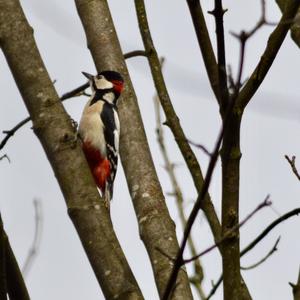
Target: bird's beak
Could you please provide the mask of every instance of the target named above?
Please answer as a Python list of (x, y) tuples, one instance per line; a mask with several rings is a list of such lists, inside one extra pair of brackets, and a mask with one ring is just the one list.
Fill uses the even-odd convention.
[(94, 79), (93, 78), (93, 75), (90, 74), (85, 72), (82, 72), (83, 75), (90, 80)]

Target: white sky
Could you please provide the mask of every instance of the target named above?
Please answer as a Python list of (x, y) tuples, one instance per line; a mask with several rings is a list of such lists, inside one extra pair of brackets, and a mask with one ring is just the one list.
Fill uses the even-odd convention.
[[(1, 188), (0, 207), (3, 220), (17, 258), (22, 266), (33, 238), (34, 222), (33, 198), (40, 198), (43, 209), (43, 231), (39, 254), (26, 280), (32, 299), (104, 299), (99, 288), (72, 224), (69, 219), (62, 195), (46, 157), (36, 137), (28, 124), (10, 140), (2, 153), (7, 153), (12, 162), (0, 161), (0, 174)], [(284, 154), (300, 156), (299, 123), (300, 108), (299, 99), (300, 89), (298, 71), (300, 67), (299, 50), (288, 37), (261, 88), (246, 110), (242, 124), (241, 199), (241, 217), (245, 216), (251, 211), (269, 194), (279, 215), (299, 206), (300, 186), (284, 158)], [(159, 54), (166, 57), (165, 74), (171, 97), (187, 136), (191, 139), (212, 148), (220, 125), (217, 105), (211, 93), (185, 0), (146, 1), (151, 30)], [(28, 19), (35, 31), (35, 38), (51, 78), (57, 80), (56, 87), (60, 95), (86, 82), (80, 71), (94, 72), (95, 68), (86, 45), (84, 34), (73, 1), (45, 1), (23, 0), (22, 4)], [(253, 299), (290, 299), (292, 294), (288, 282), (295, 282), (298, 274), (300, 246), (297, 228), (300, 224), (299, 218), (294, 217), (279, 226), (250, 253), (242, 259), (242, 265), (247, 266), (257, 261), (269, 251), (280, 234), (279, 250), (266, 262), (254, 270), (242, 272)], [(139, 238), (137, 225), (121, 166), (117, 175), (112, 211), (114, 227), (146, 299), (158, 299), (146, 252)], [(167, 194), (171, 189), (156, 142), (153, 100), (154, 88), (145, 58), (134, 58), (127, 62), (137, 94), (155, 164), (165, 192), (170, 211), (175, 221), (179, 223), (178, 214), (172, 198)], [(260, 16), (259, 1), (241, 1), (225, 0), (223, 5), (229, 9), (225, 17), (227, 62), (236, 72), (239, 44), (228, 32), (252, 28)], [(2, 54), (0, 58), (0, 87), (2, 91), (2, 108), (0, 114), (0, 130), (9, 129), (25, 117), (27, 113)], [(110, 7), (124, 52), (143, 48), (137, 25), (133, 2), (128, 0), (110, 0)], [(188, 213), (196, 196), (194, 187), (171, 135), (166, 128), (167, 145), (173, 161), (179, 163), (177, 173), (187, 201), (186, 208)], [(241, 230), (242, 249), (263, 229), (278, 216), (273, 210), (266, 208), (250, 220)], [(265, 27), (251, 39), (247, 45), (244, 78), (248, 76), (256, 64), (266, 44), (266, 39), (272, 28)], [(205, 273), (204, 287), (206, 292), (210, 292), (211, 282), (219, 277), (221, 260), (217, 251), (203, 258)], [(193, 232), (196, 244), (201, 251), (211, 244), (212, 238), (205, 220), (201, 215)], [(77, 98), (64, 103), (73, 119), (78, 121), (86, 98)], [(219, 164), (210, 190), (216, 209), (220, 214), (220, 168)], [(269, 21), (278, 21), (280, 14), (274, 1), (266, 1)], [(212, 40), (215, 45), (213, 18), (206, 16)], [(207, 157), (195, 149), (204, 169), (207, 165)], [(204, 11), (211, 10), (213, 1), (203, 1)], [(222, 299), (221, 288), (213, 299)], [(178, 236), (181, 237), (181, 229), (178, 224)]]

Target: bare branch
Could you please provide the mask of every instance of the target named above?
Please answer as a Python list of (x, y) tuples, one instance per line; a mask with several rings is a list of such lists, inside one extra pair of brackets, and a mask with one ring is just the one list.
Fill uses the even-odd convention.
[(270, 36), (265, 50), (261, 57), (260, 61), (247, 82), (241, 91), (237, 100), (237, 103), (241, 109), (244, 109), (251, 99), (257, 90), (264, 79), (270, 68), (289, 30), (292, 23), (291, 20), (293, 20), (296, 14), (300, 4), (300, 0), (288, 0), (286, 4), (284, 12), (280, 21)]
[[(240, 257), (244, 256), (247, 253), (251, 250), (264, 238), (278, 225), (289, 218), (297, 215), (300, 214), (300, 208), (297, 208), (292, 210), (280, 217), (274, 221), (269, 225), (251, 242), (240, 252)], [(211, 291), (207, 296), (207, 300), (211, 298), (216, 291), (217, 289), (220, 285), (223, 279), (223, 274), (222, 274), (214, 285)]]
[(34, 237), (32, 243), (30, 247), (22, 269), (23, 276), (26, 277), (38, 253), (40, 245), (42, 231), (43, 219), (42, 208), (42, 204), (40, 200), (36, 199), (33, 200), (35, 214), (35, 218)]
[(239, 39), (240, 43), (240, 57), (238, 70), (236, 82), (233, 82), (231, 78), (230, 81), (230, 82), (233, 87), (233, 97), (236, 98), (237, 98), (239, 92), (242, 84), (241, 85), (242, 77), (242, 73), (244, 68), (245, 50), (246, 43), (249, 37), (248, 38), (244, 31), (243, 31), (239, 34), (241, 35), (235, 36)]
[(296, 208), (285, 214), (274, 221), (261, 232), (249, 245), (242, 250), (240, 256), (242, 256), (255, 247), (263, 238), (267, 236), (267, 234), (279, 224), (293, 216), (298, 215), (300, 212), (300, 208)]
[(231, 234), (236, 230), (236, 227), (239, 227), (240, 228), (250, 219), (260, 210), (265, 207), (269, 206), (272, 204), (269, 200), (269, 194), (264, 200), (264, 201), (257, 206), (245, 219), (236, 226), (234, 227), (232, 227), (230, 231), (227, 231), (225, 235), (219, 241), (215, 243), (211, 246), (206, 249), (195, 256), (192, 257), (188, 259), (184, 259), (183, 262), (183, 264), (185, 264), (189, 263), (202, 256), (205, 255), (210, 252), (218, 246), (220, 246), (226, 239), (230, 238)]
[(30, 121), (30, 117), (27, 117), (27, 118), (18, 123), (17, 125), (10, 130), (6, 130), (2, 132), (7, 135), (5, 137), (1, 142), (0, 145), (0, 150), (4, 147), (9, 139), (10, 138), (14, 135), (17, 130), (19, 129), (25, 124), (29, 121)]
[(215, 284), (213, 281), (213, 286), (206, 299), (204, 300), (209, 300), (215, 293), (218, 288), (221, 284), (223, 280), (223, 274), (221, 274), (221, 275)]
[(124, 54), (124, 59), (127, 59), (139, 56), (142, 56), (147, 57), (147, 52), (143, 50), (134, 50), (136, 51), (132, 51)]
[(261, 16), (259, 20), (252, 30), (246, 31), (242, 30), (239, 34), (233, 32), (229, 32), (240, 41), (240, 59), (237, 78), (235, 83), (233, 82), (232, 77), (233, 76), (229, 76), (229, 81), (231, 85), (234, 89), (235, 97), (237, 97), (241, 86), (242, 86), (241, 79), (242, 81), (242, 73), (244, 65), (244, 61), (246, 42), (264, 25), (277, 25), (271, 23), (266, 20), (266, 13), (265, 0), (261, 0)]
[(290, 165), (293, 172), (299, 181), (300, 179), (300, 174), (299, 174), (295, 164), (296, 157), (294, 156), (292, 156), (291, 160), (288, 155), (285, 155), (286, 160), (288, 161)]
[(216, 60), (211, 42), (207, 28), (201, 5), (199, 0), (187, 0), (187, 2), (192, 19), (197, 38), (200, 50), (201, 50), (202, 56), (206, 69), (210, 83), (210, 84), (218, 102), (220, 103), (219, 94), (219, 81), (218, 68)]
[(191, 145), (196, 147), (197, 148), (198, 148), (203, 151), (206, 155), (210, 156), (212, 155), (211, 153), (204, 145), (196, 143), (188, 139), (189, 144), (191, 144)]
[[(299, 48), (300, 46), (300, 11), (298, 8), (298, 11), (293, 21), (293, 23), (291, 27), (290, 32), (291, 37)], [(286, 0), (276, 0), (277, 3), (282, 13), (285, 9)]]
[(223, 17), (226, 10), (224, 10), (222, 4), (222, 0), (215, 0), (214, 2), (215, 6), (213, 11), (209, 12), (215, 17), (216, 35), (217, 43), (218, 70), (219, 86), (219, 100), (221, 111), (225, 112), (229, 99), (229, 93), (227, 85), (226, 59), (225, 50), (225, 40), (224, 36)]
[(84, 90), (88, 88), (89, 87), (89, 83), (86, 83), (68, 92), (63, 94), (60, 98), (61, 102), (62, 101), (75, 97), (77, 97), (83, 95)]
[(247, 267), (242, 267), (241, 265), (241, 270), (249, 270), (253, 269), (257, 267), (263, 263), (273, 254), (278, 250), (277, 247), (280, 240), (280, 236), (279, 236), (276, 241), (271, 250), (261, 259), (257, 262)]
[(299, 270), (298, 279), (296, 284), (294, 284), (290, 282), (289, 283), (289, 284), (292, 288), (293, 292), (294, 300), (300, 300), (300, 268)]
[(1, 160), (5, 158), (7, 159), (9, 163), (11, 162), (10, 159), (7, 154), (5, 154), (1, 156), (0, 159)]
[(266, 7), (265, 0), (261, 0), (261, 16), (257, 23), (256, 24), (251, 30), (247, 31), (243, 31), (239, 34), (238, 34), (231, 32), (232, 35), (238, 38), (240, 38), (241, 35), (243, 35), (244, 39), (248, 39), (252, 37), (262, 26), (266, 25), (270, 25), (274, 26), (278, 24), (276, 23), (272, 23), (267, 21), (266, 18)]

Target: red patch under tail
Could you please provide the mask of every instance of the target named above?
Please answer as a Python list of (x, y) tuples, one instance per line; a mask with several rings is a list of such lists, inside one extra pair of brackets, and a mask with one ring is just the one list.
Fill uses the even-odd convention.
[(82, 146), (85, 155), (95, 181), (97, 185), (100, 189), (102, 193), (102, 197), (105, 193), (107, 179), (110, 177), (110, 163), (108, 159), (104, 157), (102, 157), (100, 151), (92, 147), (89, 142), (84, 142)]

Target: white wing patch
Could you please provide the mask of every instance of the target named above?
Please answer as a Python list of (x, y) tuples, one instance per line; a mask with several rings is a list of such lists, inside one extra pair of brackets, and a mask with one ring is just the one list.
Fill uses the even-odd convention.
[(113, 110), (114, 114), (114, 118), (116, 129), (114, 131), (114, 142), (116, 150), (116, 155), (118, 155), (119, 151), (119, 145), (120, 129), (120, 124), (118, 114), (116, 110), (115, 109)]

